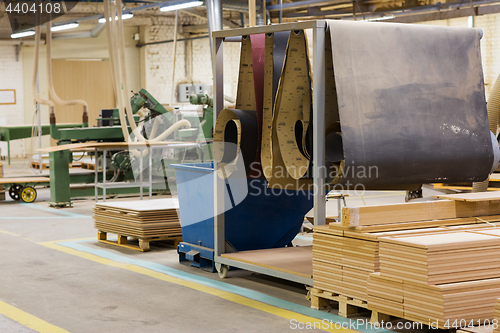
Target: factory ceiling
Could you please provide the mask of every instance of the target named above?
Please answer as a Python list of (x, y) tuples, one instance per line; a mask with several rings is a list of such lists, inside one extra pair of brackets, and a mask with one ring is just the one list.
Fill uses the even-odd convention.
[[(223, 2), (224, 28), (233, 28), (248, 24), (248, 13), (249, 3), (255, 2), (257, 22), (262, 24), (265, 12), (268, 21), (273, 23), (315, 19), (337, 19), (378, 21), (411, 23), (489, 14), (500, 12), (500, 0), (468, 0), (444, 2), (433, 0), (301, 0), (297, 1), (285, 0), (281, 3), (277, 0), (268, 0), (265, 6), (261, 0), (232, 0)], [(74, 20), (79, 21), (86, 29), (90, 25), (97, 25), (98, 15), (102, 15), (103, 11), (102, 2), (79, 2), (69, 13), (59, 18), (54, 22)], [(206, 11), (205, 5), (198, 7), (181, 10), (180, 21), (182, 25), (181, 34), (188, 35), (207, 34)], [(148, 9), (135, 11), (132, 19), (124, 21), (125, 25), (142, 26), (168, 23), (168, 18), (173, 18), (174, 12), (162, 12), (157, 8)], [(10, 40), (12, 29), (5, 8), (5, 2), (1, 1), (0, 6), (0, 40)], [(19, 20), (14, 23), (14, 30), (18, 31), (26, 28), (26, 22)], [(126, 2), (126, 9), (131, 9), (144, 5), (144, 1), (138, 2)], [(22, 40), (29, 40), (33, 37), (29, 37)], [(155, 4), (151, 1), (146, 4)]]

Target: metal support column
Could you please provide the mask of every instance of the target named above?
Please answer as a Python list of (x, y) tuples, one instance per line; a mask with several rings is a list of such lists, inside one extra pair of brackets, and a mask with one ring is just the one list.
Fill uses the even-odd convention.
[(326, 225), (326, 194), (325, 181), (326, 177), (325, 154), (325, 73), (325, 31), (326, 29), (324, 21), (316, 21), (317, 25), (313, 29), (313, 124), (313, 167), (314, 191), (314, 217), (316, 225)]
[[(214, 243), (214, 254), (216, 258), (225, 252), (225, 235), (224, 212), (224, 181), (217, 174), (218, 165), (214, 159)], [(213, 59), (214, 98), (213, 103), (214, 111), (213, 124), (213, 128), (215, 128), (217, 117), (224, 107), (223, 71), (223, 38), (214, 38)]]

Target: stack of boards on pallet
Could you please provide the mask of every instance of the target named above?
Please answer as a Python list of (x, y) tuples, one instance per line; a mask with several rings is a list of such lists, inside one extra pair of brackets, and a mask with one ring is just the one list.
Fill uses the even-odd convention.
[(314, 287), (325, 291), (366, 301), (368, 309), (384, 314), (432, 325), (443, 329), (460, 327), (460, 320), (475, 323), (493, 320), (496, 301), (500, 294), (500, 229), (500, 200), (500, 193), (478, 193), (442, 196), (446, 200), (351, 208), (343, 208), (343, 222), (315, 227), (313, 242), (313, 275)]
[(165, 199), (144, 200), (128, 201), (122, 201), (110, 203), (97, 203), (94, 212), (95, 228), (102, 232), (110, 233), (130, 237), (135, 237), (139, 239), (146, 239), (176, 237), (182, 236), (182, 234), (178, 212), (179, 206), (177, 198), (169, 198)]

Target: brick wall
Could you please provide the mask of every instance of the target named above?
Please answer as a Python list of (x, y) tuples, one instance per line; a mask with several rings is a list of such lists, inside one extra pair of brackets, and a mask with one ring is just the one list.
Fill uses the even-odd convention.
[[(19, 59), (16, 60), (16, 46), (10, 46), (0, 45), (0, 89), (16, 89), (16, 105), (0, 105), (0, 126), (5, 125), (25, 124), (24, 109), (23, 80), (23, 72), (22, 51), (19, 55)], [(25, 154), (25, 147), (24, 140), (11, 141), (11, 157), (23, 157)], [(7, 144), (0, 141), (1, 155), (6, 156), (7, 154)]]
[[(209, 38), (178, 42), (176, 56), (174, 103), (177, 103), (177, 85), (181, 83), (200, 83), (212, 85), (212, 71)], [(163, 104), (170, 104), (171, 84), (173, 57), (173, 43), (166, 43), (146, 46), (142, 53), (143, 72), (143, 86)], [(235, 97), (239, 63), (240, 43), (225, 43), (224, 48), (224, 81), (225, 95)], [(154, 25), (145, 27), (143, 36), (145, 43), (173, 39), (174, 18), (163, 18), (155, 20)], [(183, 23), (202, 24), (207, 21), (187, 16), (179, 17), (179, 26)], [(180, 28), (178, 39), (185, 38)]]

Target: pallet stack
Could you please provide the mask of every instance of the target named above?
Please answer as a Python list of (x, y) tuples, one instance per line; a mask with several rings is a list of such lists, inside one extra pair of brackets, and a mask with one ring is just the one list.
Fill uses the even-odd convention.
[(139, 248), (142, 250), (149, 250), (149, 241), (172, 239), (179, 239), (182, 235), (181, 227), (178, 212), (179, 207), (177, 198), (162, 199), (131, 201), (124, 201), (109, 203), (104, 203), (96, 204), (94, 211), (95, 228), (99, 231), (99, 240), (107, 242), (106, 233), (118, 234), (118, 244), (124, 245), (127, 244), (127, 237), (133, 237), (139, 239)]
[[(473, 194), (468, 201), (460, 195), (455, 199), (404, 204), (350, 208), (343, 208), (343, 224), (333, 223), (326, 227), (315, 227), (313, 242), (313, 278), (316, 295), (320, 295), (319, 291), (350, 297), (365, 302), (367, 308), (375, 313), (394, 316), (427, 324), (431, 321), (443, 329), (449, 319), (453, 323), (455, 319), (493, 320), (496, 299), (500, 297), (500, 230), (495, 228), (500, 218), (500, 196)], [(334, 250), (336, 255), (327, 255)]]

